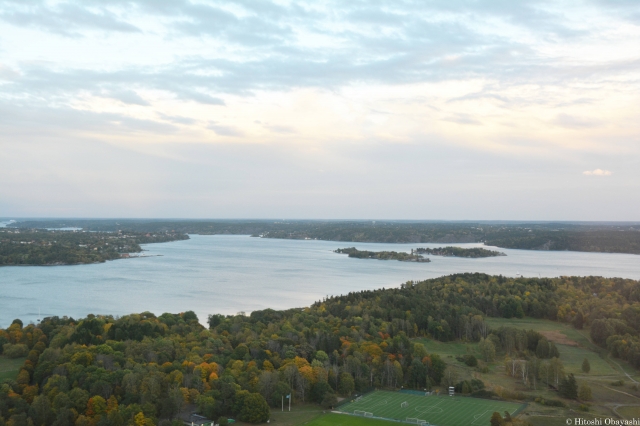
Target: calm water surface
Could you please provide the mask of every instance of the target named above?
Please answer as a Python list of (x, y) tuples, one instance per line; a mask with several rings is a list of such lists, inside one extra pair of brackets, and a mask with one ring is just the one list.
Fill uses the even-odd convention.
[[(0, 267), (0, 327), (7, 327), (14, 318), (20, 318), (25, 322), (36, 321), (40, 308), (42, 317), (51, 315), (81, 317), (90, 313), (121, 315), (149, 310), (157, 314), (194, 310), (203, 323), (210, 313), (230, 314), (268, 308), (279, 309), (306, 306), (328, 295), (336, 295), (358, 290), (397, 286), (409, 280), (430, 278), (461, 272), (482, 272), (493, 274), (553, 277), (564, 275), (593, 275), (640, 279), (640, 255), (565, 252), (544, 252), (501, 249), (508, 256), (479, 259), (465, 259), (430, 256), (431, 263), (416, 263), (355, 259), (331, 252), (337, 248), (355, 246), (359, 249), (408, 251), (417, 247), (439, 247), (443, 244), (381, 244), (265, 239), (242, 236), (206, 236), (192, 235), (190, 240), (144, 245), (145, 254), (162, 256), (118, 260), (100, 264), (44, 267)], [(455, 244), (461, 247), (476, 247), (480, 244)]]

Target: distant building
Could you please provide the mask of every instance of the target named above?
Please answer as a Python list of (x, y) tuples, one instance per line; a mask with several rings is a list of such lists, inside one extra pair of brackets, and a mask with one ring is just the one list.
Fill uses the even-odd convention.
[(184, 413), (178, 416), (183, 422), (185, 426), (215, 426), (215, 422), (203, 416), (199, 415), (195, 413), (187, 414)]

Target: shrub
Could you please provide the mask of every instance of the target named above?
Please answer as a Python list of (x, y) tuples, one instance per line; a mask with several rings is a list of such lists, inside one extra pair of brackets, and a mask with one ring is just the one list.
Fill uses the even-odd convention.
[(471, 394), (470, 396), (478, 398), (491, 399), (499, 396), (495, 392), (484, 389), (481, 389), (476, 391), (472, 393)]
[(542, 405), (554, 407), (561, 407), (565, 409), (566, 405), (563, 401), (550, 399), (546, 399), (538, 397), (534, 401)]
[(478, 365), (478, 363), (477, 358), (473, 355), (465, 355), (465, 361), (464, 359), (465, 364), (471, 367), (474, 367)]

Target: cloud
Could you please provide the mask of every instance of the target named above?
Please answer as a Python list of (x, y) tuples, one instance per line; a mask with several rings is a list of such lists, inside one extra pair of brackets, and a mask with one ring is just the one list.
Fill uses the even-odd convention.
[(597, 120), (588, 119), (567, 114), (561, 113), (551, 122), (558, 126), (571, 129), (579, 129), (590, 128), (598, 126), (601, 123)]
[(19, 26), (30, 26), (40, 28), (47, 31), (68, 36), (81, 36), (81, 31), (94, 30), (112, 31), (129, 33), (140, 32), (139, 28), (121, 19), (115, 14), (104, 8), (98, 11), (92, 10), (80, 4), (66, 3), (50, 6), (40, 1), (32, 1), (22, 4), (0, 8), (0, 20)]
[(207, 126), (207, 128), (213, 130), (217, 135), (221, 136), (240, 137), (244, 135), (242, 131), (232, 126), (220, 125), (213, 122)]
[(21, 76), (16, 71), (9, 67), (2, 64), (0, 64), (0, 80), (6, 80), (10, 81), (15, 80)]
[(271, 131), (271, 132), (283, 134), (289, 134), (296, 133), (296, 130), (292, 127), (288, 126), (276, 125), (264, 124), (263, 126), (267, 129)]
[(224, 106), (225, 104), (224, 100), (220, 98), (211, 96), (207, 94), (195, 91), (187, 90), (175, 90), (174, 92), (182, 99), (191, 100), (195, 101), (199, 103), (211, 105), (219, 105)]
[(197, 121), (195, 120), (187, 117), (171, 115), (167, 115), (162, 113), (158, 113), (158, 116), (162, 119), (166, 121), (169, 121), (178, 124), (182, 124), (186, 125), (193, 124)]
[(612, 175), (612, 172), (607, 170), (599, 169), (594, 169), (596, 170), (588, 171), (584, 171), (583, 174), (589, 176), (608, 176)]
[(106, 96), (120, 101), (126, 104), (145, 106), (149, 106), (151, 104), (145, 100), (141, 97), (135, 92), (131, 90), (117, 90), (109, 93)]
[(442, 119), (445, 121), (448, 121), (460, 124), (471, 125), (482, 125), (482, 122), (474, 118), (471, 115), (467, 114), (460, 113), (453, 115)]

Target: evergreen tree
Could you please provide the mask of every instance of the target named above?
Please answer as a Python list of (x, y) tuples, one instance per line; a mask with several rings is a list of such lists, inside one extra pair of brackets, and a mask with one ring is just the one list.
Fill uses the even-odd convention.
[(589, 373), (590, 371), (590, 364), (587, 358), (584, 358), (582, 365), (582, 371), (585, 373)]
[(559, 387), (559, 391), (560, 395), (566, 398), (571, 399), (576, 399), (578, 395), (578, 388), (576, 380), (573, 374), (571, 372), (567, 377), (562, 380)]

